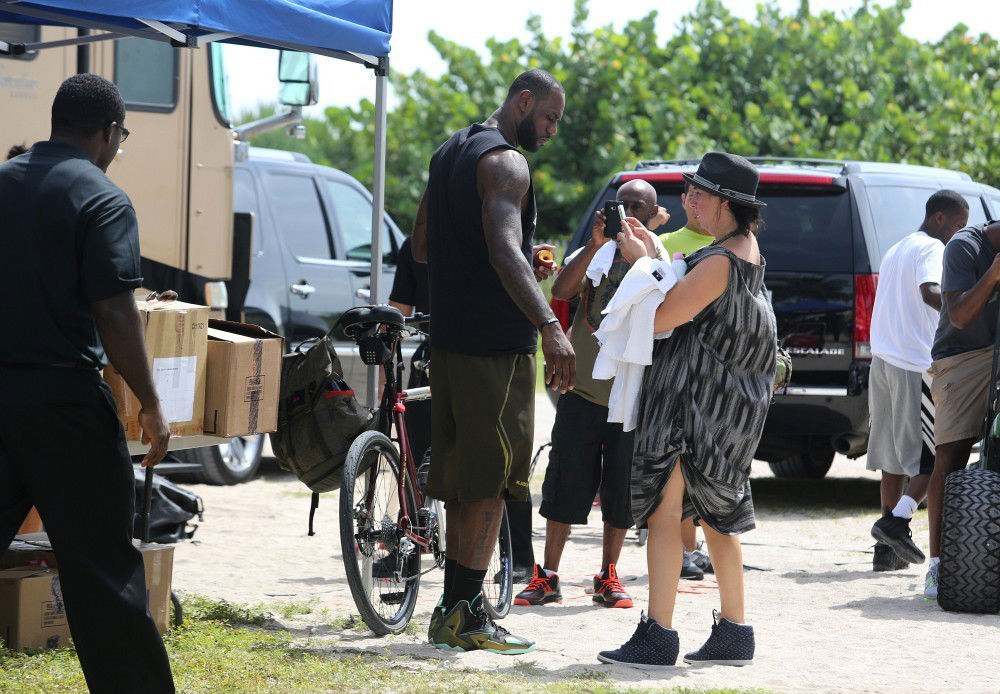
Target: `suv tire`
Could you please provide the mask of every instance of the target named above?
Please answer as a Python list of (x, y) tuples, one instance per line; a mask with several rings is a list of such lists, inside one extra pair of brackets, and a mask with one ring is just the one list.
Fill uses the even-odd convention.
[(200, 464), (200, 469), (191, 473), (195, 482), (221, 486), (235, 485), (250, 481), (258, 475), (261, 465), (265, 434), (234, 438), (230, 443), (176, 452), (186, 462)]
[(773, 474), (778, 478), (801, 479), (821, 479), (825, 477), (832, 465), (835, 453), (834, 449), (827, 447), (806, 449), (799, 453), (768, 463)]

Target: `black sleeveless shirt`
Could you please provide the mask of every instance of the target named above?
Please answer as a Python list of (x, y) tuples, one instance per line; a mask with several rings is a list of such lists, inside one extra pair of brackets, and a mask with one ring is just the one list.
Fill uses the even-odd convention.
[[(479, 161), (485, 154), (498, 149), (515, 149), (496, 128), (475, 124), (456, 133), (437, 149), (431, 160), (427, 188), (428, 262), (431, 311), (431, 343), (433, 347), (465, 355), (492, 356), (511, 354), (535, 354), (538, 332), (509, 296), (490, 262), (484, 233), (482, 202), (478, 192), (476, 170)], [(528, 262), (532, 262), (532, 244), (536, 215), (534, 192), (532, 185), (528, 191), (529, 203), (522, 217), (522, 250)]]

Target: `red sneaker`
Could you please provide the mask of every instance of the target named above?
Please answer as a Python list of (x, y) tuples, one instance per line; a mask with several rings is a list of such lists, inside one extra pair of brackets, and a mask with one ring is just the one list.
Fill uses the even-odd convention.
[(606, 574), (595, 574), (594, 579), (594, 586), (593, 601), (606, 607), (617, 608), (633, 608), (633, 602), (631, 597), (625, 590), (617, 575), (615, 564), (610, 564)]
[(557, 574), (548, 577), (541, 565), (535, 565), (533, 576), (527, 587), (515, 597), (514, 604), (525, 606), (537, 606), (552, 602), (562, 603), (562, 597), (559, 587), (559, 579)]

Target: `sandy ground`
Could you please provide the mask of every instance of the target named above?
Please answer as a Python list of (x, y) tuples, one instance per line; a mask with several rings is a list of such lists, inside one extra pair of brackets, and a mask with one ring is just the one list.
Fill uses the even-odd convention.
[[(317, 536), (307, 537), (308, 492), (303, 485), (272, 467), (263, 478), (239, 487), (191, 486), (204, 500), (207, 512), (194, 541), (177, 545), (174, 580), (176, 589), (244, 603), (311, 602), (314, 614), (281, 621), (300, 633), (321, 636), (333, 650), (394, 653), (407, 660), (442, 659), (441, 667), (507, 669), (538, 683), (598, 672), (626, 686), (743, 687), (788, 692), (1000, 692), (1000, 617), (951, 614), (922, 599), (924, 566), (889, 574), (872, 572), (870, 527), (878, 511), (877, 476), (864, 470), (864, 460), (837, 459), (828, 478), (817, 482), (788, 482), (772, 478), (765, 463), (756, 463), (753, 483), (759, 528), (743, 536), (746, 570), (747, 616), (756, 629), (757, 655), (753, 666), (742, 668), (679, 666), (668, 673), (652, 675), (632, 668), (598, 664), (596, 651), (617, 646), (630, 636), (649, 595), (644, 552), (631, 532), (619, 565), (637, 607), (627, 610), (596, 608), (586, 592), (600, 563), (601, 531), (599, 509), (593, 511), (590, 524), (573, 529), (561, 567), (564, 603), (537, 608), (515, 607), (503, 624), (511, 631), (537, 639), (539, 649), (528, 655), (506, 658), (484, 653), (452, 654), (430, 648), (424, 640), (427, 619), (441, 589), (441, 571), (424, 576), (411, 634), (379, 639), (360, 629), (330, 629), (331, 620), (354, 613), (340, 554), (336, 494), (324, 495), (317, 516)], [(713, 608), (718, 606), (717, 586), (710, 576), (701, 582), (682, 582), (674, 623), (681, 636), (681, 653), (697, 648), (709, 633)], [(555, 411), (544, 396), (538, 399), (537, 443), (547, 441)], [(919, 512), (912, 527), (919, 546), (926, 548), (926, 512)], [(535, 555), (541, 557), (545, 520), (534, 514)], [(533, 481), (536, 509), (545, 457)]]

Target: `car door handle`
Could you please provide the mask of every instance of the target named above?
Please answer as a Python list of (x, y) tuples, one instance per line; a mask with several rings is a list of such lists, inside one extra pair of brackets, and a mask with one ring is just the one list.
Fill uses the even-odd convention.
[(356, 298), (367, 301), (370, 301), (371, 296), (370, 287), (363, 287), (357, 289), (355, 293)]
[(315, 287), (307, 283), (307, 281), (303, 279), (299, 283), (290, 285), (290, 289), (291, 293), (305, 299), (307, 298), (316, 291)]

